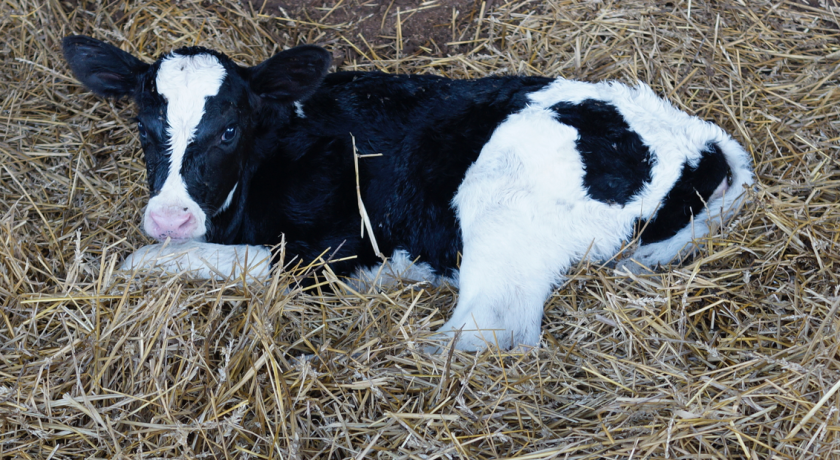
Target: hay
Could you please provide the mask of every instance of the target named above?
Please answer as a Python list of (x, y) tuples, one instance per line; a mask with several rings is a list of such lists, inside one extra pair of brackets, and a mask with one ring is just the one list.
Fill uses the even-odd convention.
[[(395, 39), (358, 35), (363, 15), (333, 23), (332, 6), (296, 17), (276, 17), (260, 6), (113, 0), (105, 5), (44, 0), (6, 0), (0, 8), (0, 91), (0, 422), (0, 457), (36, 459), (105, 458), (750, 458), (840, 458), (840, 361), (838, 264), (840, 260), (840, 117), (840, 34), (835, 3), (712, 1), (623, 2), (518, 1), (462, 11), (443, 27), (452, 29), (453, 44), (424, 43), (409, 55)], [(344, 58), (343, 68), (441, 74), (457, 78), (499, 74), (559, 75), (588, 80), (645, 81), (687, 111), (719, 123), (741, 140), (754, 156), (759, 183), (753, 202), (691, 261), (656, 274), (625, 277), (601, 267), (581, 263), (545, 307), (543, 347), (525, 354), (491, 352), (429, 356), (418, 351), (429, 331), (443, 323), (458, 294), (453, 289), (404, 286), (383, 292), (336, 294), (318, 287), (301, 293), (293, 273), (279, 274), (266, 286), (153, 277), (129, 280), (114, 269), (123, 257), (147, 242), (138, 228), (145, 197), (145, 172), (128, 101), (103, 101), (83, 91), (60, 58), (59, 40), (72, 32), (103, 38), (147, 59), (175, 46), (198, 44), (214, 47), (249, 65), (296, 43), (318, 42)], [(383, 37), (400, 37), (403, 24), (391, 31), (384, 20), (413, 15), (397, 5), (383, 16)], [(364, 8), (349, 0), (342, 8)]]

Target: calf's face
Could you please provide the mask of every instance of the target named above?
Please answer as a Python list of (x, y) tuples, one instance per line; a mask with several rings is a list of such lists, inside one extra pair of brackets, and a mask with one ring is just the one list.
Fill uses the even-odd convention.
[[(201, 238), (206, 232), (211, 220), (233, 205), (243, 172), (252, 155), (254, 136), (259, 135), (260, 123), (282, 123), (282, 119), (266, 120), (259, 114), (270, 114), (277, 118), (290, 110), (294, 102), (303, 100), (314, 92), (328, 70), (331, 55), (317, 46), (302, 46), (285, 51), (254, 67), (240, 67), (222, 54), (200, 47), (183, 48), (167, 54), (150, 65), (108, 44), (83, 36), (69, 36), (63, 41), (64, 55), (74, 74), (86, 87), (103, 96), (133, 96), (137, 105), (137, 130), (144, 151), (151, 198), (144, 213), (143, 228), (148, 235), (159, 240), (187, 241)], [(279, 110), (269, 110), (268, 104)]]
[(156, 71), (147, 73), (138, 101), (137, 129), (145, 154), (151, 198), (145, 211), (143, 225), (146, 233), (157, 239), (185, 240), (198, 238), (204, 234), (208, 218), (224, 210), (231, 203), (225, 198), (233, 196), (243, 161), (246, 157), (245, 145), (240, 146), (243, 127), (247, 129), (250, 123), (239, 114), (251, 110), (243, 81), (235, 73), (229, 72), (216, 56), (206, 53), (186, 54), (172, 53), (156, 63)]

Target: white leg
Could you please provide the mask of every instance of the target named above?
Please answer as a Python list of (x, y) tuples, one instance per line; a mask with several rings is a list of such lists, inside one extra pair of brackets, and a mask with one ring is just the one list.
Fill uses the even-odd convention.
[(122, 270), (131, 271), (139, 269), (155, 269), (170, 273), (187, 273), (193, 277), (205, 279), (236, 279), (245, 275), (249, 281), (265, 279), (269, 276), (271, 253), (267, 247), (244, 245), (223, 245), (199, 242), (188, 242), (181, 244), (164, 243), (145, 246), (126, 258), (121, 267)]
[[(463, 329), (456, 348), (467, 351), (483, 349), (489, 345), (507, 349), (519, 345), (536, 346), (539, 340), (544, 304), (554, 285), (558, 280), (556, 268), (561, 259), (554, 251), (542, 245), (547, 242), (541, 229), (512, 224), (518, 212), (507, 212), (502, 219), (508, 221), (496, 231), (490, 228), (484, 227), (481, 234), (465, 240), (464, 250), (460, 270), (460, 291), (458, 303), (450, 319), (438, 330), (452, 337), (457, 329)], [(508, 237), (517, 233), (515, 244)]]
[(410, 254), (404, 250), (395, 250), (386, 263), (367, 268), (359, 267), (354, 275), (347, 280), (354, 289), (361, 291), (366, 291), (372, 288), (380, 289), (398, 286), (401, 282), (408, 284), (427, 282), (433, 285), (439, 285), (439, 278), (429, 264), (413, 260)]
[(464, 350), (476, 350), (491, 346), (509, 348), (519, 345), (534, 346), (538, 344), (544, 303), (554, 285), (573, 261), (581, 257), (595, 236), (591, 231), (578, 229), (576, 214), (587, 213), (579, 204), (586, 201), (586, 192), (582, 189), (583, 165), (575, 148), (576, 130), (556, 122), (550, 113), (536, 109), (525, 109), (522, 114), (514, 115), (498, 128), (466, 175), (453, 202), (456, 208), (463, 240), (463, 255), (459, 275), (460, 297), (452, 316), (438, 331), (451, 337), (459, 329), (463, 330), (455, 347)]

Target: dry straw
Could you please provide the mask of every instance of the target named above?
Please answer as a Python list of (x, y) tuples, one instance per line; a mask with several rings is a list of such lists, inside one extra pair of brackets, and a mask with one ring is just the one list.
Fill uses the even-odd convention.
[[(4, 0), (0, 14), (0, 334), (0, 457), (33, 459), (108, 458), (425, 458), (692, 458), (840, 458), (840, 357), (838, 270), (840, 262), (840, 117), (838, 7), (826, 1), (529, 1), (477, 3), (448, 25), (460, 47), (439, 44), (445, 54), (407, 53), (396, 40), (360, 35), (355, 21), (321, 23), (309, 16), (279, 18), (239, 4), (149, 1), (80, 2)], [(755, 161), (759, 183), (752, 202), (692, 259), (653, 274), (625, 277), (598, 265), (580, 264), (546, 306), (542, 347), (531, 352), (427, 355), (418, 351), (429, 331), (442, 324), (458, 293), (449, 287), (403, 286), (377, 293), (323, 289), (341, 282), (327, 272), (321, 285), (302, 293), (292, 272), (280, 273), (266, 286), (152, 276), (129, 279), (115, 269), (122, 257), (147, 242), (138, 228), (145, 195), (145, 172), (128, 101), (103, 101), (83, 91), (59, 56), (60, 38), (81, 32), (109, 41), (148, 60), (174, 46), (200, 44), (221, 50), (249, 65), (296, 43), (315, 42), (347, 57), (342, 68), (440, 74), (460, 78), (499, 74), (555, 75), (590, 80), (646, 81), (684, 110), (721, 124), (747, 146)], [(408, 17), (410, 8), (396, 5), (386, 15)], [(431, 0), (425, 8), (448, 8)]]

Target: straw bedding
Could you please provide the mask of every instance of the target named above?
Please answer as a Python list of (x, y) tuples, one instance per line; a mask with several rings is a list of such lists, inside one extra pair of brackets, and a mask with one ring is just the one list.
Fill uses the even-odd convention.
[[(441, 25), (451, 41), (418, 43), (408, 51), (399, 40), (414, 11), (400, 3), (371, 20), (362, 2), (348, 0), (334, 17), (317, 1), (287, 17), (273, 5), (114, 0), (101, 3), (7, 0), (0, 8), (0, 305), (0, 457), (36, 459), (107, 458), (478, 458), (840, 458), (839, 266), (840, 262), (840, 88), (840, 31), (834, 2), (732, 1), (615, 2), (554, 0), (471, 5), (454, 15), (446, 2), (418, 2), (413, 8), (449, 8)], [(460, 78), (499, 74), (555, 75), (590, 80), (644, 81), (684, 110), (716, 122), (735, 135), (754, 157), (759, 184), (739, 216), (723, 226), (696, 257), (650, 274), (626, 276), (596, 265), (579, 264), (545, 306), (542, 347), (526, 353), (420, 353), (420, 345), (451, 311), (458, 292), (450, 287), (411, 286), (357, 293), (324, 287), (342, 282), (327, 274), (320, 285), (302, 293), (295, 283), (311, 260), (261, 286), (157, 276), (130, 278), (115, 269), (123, 257), (148, 242), (138, 227), (145, 198), (145, 169), (132, 121), (132, 102), (100, 100), (81, 89), (60, 57), (59, 39), (74, 32), (107, 40), (148, 60), (176, 46), (198, 44), (221, 50), (248, 65), (296, 43), (319, 43), (334, 52), (344, 69), (440, 74)]]

